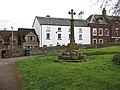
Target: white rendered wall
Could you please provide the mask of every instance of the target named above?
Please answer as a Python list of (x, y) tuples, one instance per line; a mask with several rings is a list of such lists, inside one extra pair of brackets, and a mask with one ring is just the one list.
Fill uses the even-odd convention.
[(40, 44), (42, 44), (41, 41), (42, 37), (41, 39), (42, 35), (41, 37), (41, 29), (42, 29), (40, 24), (39, 23), (37, 19), (36, 18), (33, 26), (33, 27), (35, 30), (38, 36), (39, 40), (39, 47), (43, 46)]
[[(46, 25), (42, 25), (42, 47), (43, 45), (52, 46), (50, 45), (55, 46), (59, 43), (59, 45), (62, 45), (60, 46), (65, 45), (66, 45), (70, 42), (69, 35), (70, 34), (69, 30), (70, 26), (56, 26)], [(75, 38), (75, 42), (78, 44), (90, 44), (90, 28), (88, 27), (75, 27), (74, 30), (75, 31), (74, 34)], [(46, 34), (49, 33), (50, 33), (50, 40), (46, 40)], [(58, 40), (58, 34), (62, 34), (61, 35), (62, 40)], [(82, 40), (79, 40), (79, 34), (82, 34)], [(47, 27), (50, 27), (50, 32), (46, 32)], [(58, 32), (58, 28), (62, 28), (61, 29), (62, 32)], [(82, 33), (79, 33), (79, 29), (81, 28), (82, 29)]]
[[(78, 44), (90, 44), (91, 43), (90, 40), (90, 27), (75, 27), (74, 29), (75, 33), (74, 31), (75, 38), (75, 42)], [(79, 34), (82, 34), (82, 40), (79, 40)], [(82, 33), (79, 32), (79, 29), (83, 30), (82, 31)]]
[[(53, 25), (55, 26), (51, 25), (40, 25), (37, 19), (36, 19), (34, 23), (33, 29), (34, 28), (39, 38), (40, 43), (39, 44), (40, 47), (43, 47), (45, 45), (49, 47), (50, 46), (57, 46), (57, 44), (61, 45), (59, 46), (66, 45), (70, 42), (69, 36), (70, 32), (69, 33), (70, 26), (57, 26)], [(90, 44), (90, 27), (74, 27), (74, 32), (75, 30), (74, 34), (75, 38), (75, 42), (78, 44)], [(47, 40), (46, 38), (46, 34), (49, 33), (50, 33), (50, 40)], [(63, 40), (58, 40), (58, 34), (61, 34), (61, 39)], [(79, 34), (82, 34), (82, 40), (79, 40)], [(50, 32), (46, 31), (47, 29), (48, 26), (50, 28)], [(62, 28), (61, 29), (62, 32), (58, 32), (58, 28)], [(79, 32), (79, 29), (82, 29), (82, 33)]]
[[(42, 47), (43, 45), (52, 46), (50, 45), (55, 46), (58, 44), (61, 45), (67, 45), (69, 42), (69, 31), (68, 33), (69, 29), (69, 26), (56, 26), (46, 25), (42, 25), (42, 31), (43, 29), (42, 34), (42, 42), (43, 40), (42, 45), (43, 43)], [(47, 40), (46, 38), (46, 34), (49, 33), (50, 33), (50, 40)], [(58, 34), (61, 34), (61, 40), (58, 40)], [(49, 28), (50, 26), (50, 32), (48, 32), (46, 31), (48, 26)], [(61, 32), (58, 32), (58, 28), (61, 28)]]

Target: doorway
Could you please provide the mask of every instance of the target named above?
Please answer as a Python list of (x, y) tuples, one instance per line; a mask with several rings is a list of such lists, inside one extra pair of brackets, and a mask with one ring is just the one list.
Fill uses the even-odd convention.
[(2, 50), (2, 58), (6, 57), (4, 55), (6, 52), (6, 50)]

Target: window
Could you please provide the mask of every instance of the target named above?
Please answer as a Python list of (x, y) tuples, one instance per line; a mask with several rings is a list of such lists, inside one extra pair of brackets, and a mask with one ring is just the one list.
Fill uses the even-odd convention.
[(62, 32), (60, 27), (59, 29), (58, 27), (58, 32)]
[(97, 36), (97, 29), (95, 28), (93, 28), (93, 36)]
[(109, 36), (109, 30), (107, 29), (105, 29), (105, 36)]
[(2, 44), (2, 40), (0, 40), (0, 44)]
[(33, 38), (31, 35), (30, 38), (31, 42)]
[(71, 34), (69, 34), (69, 40), (71, 38)]
[(115, 39), (115, 42), (119, 42), (119, 39)]
[(79, 33), (82, 33), (82, 28), (80, 28), (79, 31)]
[(47, 33), (46, 35), (46, 39), (49, 40), (50, 40), (50, 33)]
[(97, 44), (97, 39), (93, 39), (93, 44)]
[(58, 34), (58, 40), (63, 40), (61, 38), (61, 34)]
[(99, 44), (103, 44), (103, 39), (99, 39)]
[(17, 42), (14, 38), (13, 43), (13, 44), (17, 44)]
[(33, 36), (33, 41), (35, 41), (35, 36)]
[(26, 39), (27, 40), (34, 41), (35, 40), (35, 36), (31, 36), (33, 35), (29, 36), (31, 35), (27, 36)]
[(79, 40), (82, 40), (82, 34), (79, 34)]
[(116, 28), (116, 36), (120, 35), (119, 34), (119, 28)]
[(47, 27), (46, 30), (46, 32), (50, 32), (50, 27)]
[(103, 29), (101, 28), (99, 28), (99, 36), (103, 36)]

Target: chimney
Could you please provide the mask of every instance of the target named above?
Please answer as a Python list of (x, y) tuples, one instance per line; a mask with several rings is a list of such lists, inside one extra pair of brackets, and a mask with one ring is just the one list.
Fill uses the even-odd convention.
[(78, 15), (78, 19), (83, 19), (84, 17), (84, 12), (82, 10)]
[(46, 15), (46, 17), (50, 17), (50, 15)]
[(105, 16), (106, 16), (106, 12), (105, 8), (103, 8), (102, 15)]

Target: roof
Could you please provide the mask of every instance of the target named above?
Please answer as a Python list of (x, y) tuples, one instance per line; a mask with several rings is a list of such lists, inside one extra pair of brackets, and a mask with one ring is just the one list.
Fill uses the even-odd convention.
[[(35, 20), (38, 19), (39, 24), (42, 25), (55, 25), (66, 26), (70, 26), (70, 19), (65, 18), (61, 18), (47, 17), (41, 17), (37, 16), (36, 15)], [(74, 19), (74, 26), (79, 27), (87, 27), (87, 23), (86, 20), (80, 19)], [(35, 22), (35, 21), (34, 20), (34, 22)], [(34, 23), (33, 24), (34, 26)]]
[(95, 24), (110, 24), (110, 23), (109, 19), (102, 15), (98, 15), (92, 14), (94, 15), (91, 15), (86, 19), (88, 24), (90, 23)]
[(107, 16), (108, 19), (112, 21), (113, 20), (120, 20), (120, 16)]
[[(12, 31), (8, 31), (4, 30), (6, 31), (0, 30), (0, 35), (3, 39), (5, 42), (9, 42), (9, 38), (11, 37), (12, 33)], [(13, 35), (18, 39), (18, 32), (17, 31), (13, 31)]]
[[(19, 37), (22, 43), (22, 41), (25, 41), (25, 36), (29, 33), (31, 32), (35, 34), (37, 36), (39, 35), (36, 34), (35, 29), (27, 28), (18, 28)], [(38, 36), (37, 38), (37, 41), (39, 41)]]

